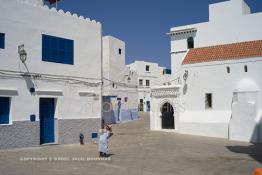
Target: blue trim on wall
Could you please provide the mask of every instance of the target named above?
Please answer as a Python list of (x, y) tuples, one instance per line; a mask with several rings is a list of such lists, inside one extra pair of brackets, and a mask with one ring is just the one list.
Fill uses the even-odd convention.
[(0, 97), (0, 124), (9, 124), (9, 120), (10, 106), (10, 98), (8, 97)]
[(74, 65), (74, 41), (69, 39), (61, 38), (53, 36), (43, 34), (42, 37), (42, 61), (58, 63)]
[(4, 33), (0, 33), (0, 49), (5, 49), (5, 34)]
[[(138, 119), (138, 110), (136, 109), (120, 109), (120, 111), (117, 111), (119, 110), (117, 109), (115, 110), (109, 110), (111, 111), (107, 112), (107, 115), (103, 115), (103, 117), (105, 124), (110, 124), (121, 123), (130, 121)], [(119, 112), (120, 112), (120, 116), (117, 115), (119, 115)], [(118, 117), (119, 117), (119, 121), (118, 118)]]

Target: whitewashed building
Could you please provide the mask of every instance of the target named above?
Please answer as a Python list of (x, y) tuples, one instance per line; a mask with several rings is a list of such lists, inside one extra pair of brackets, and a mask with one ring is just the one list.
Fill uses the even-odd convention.
[(164, 84), (164, 83), (169, 81), (171, 72), (171, 70), (160, 66), (156, 63), (141, 61), (135, 61), (135, 62), (128, 65), (128, 66), (132, 72), (133, 71), (137, 73), (138, 75), (138, 96), (139, 110), (141, 111), (148, 112), (150, 111), (151, 101), (151, 95), (150, 88), (155, 86)]
[(137, 74), (128, 68), (125, 63), (125, 42), (111, 36), (104, 36), (103, 39), (103, 123), (119, 123), (137, 119), (138, 117), (138, 104), (137, 100), (138, 96), (137, 85)]
[[(101, 125), (101, 107), (102, 53), (102, 47), (101, 24), (93, 20), (61, 10), (58, 11), (54, 8), (50, 9), (40, 0), (0, 0), (0, 93), (0, 148), (7, 148), (37, 146), (41, 144), (56, 143), (79, 143), (79, 133), (84, 134), (86, 143), (88, 142), (92, 132), (98, 131)], [(24, 60), (25, 51), (28, 59)], [(18, 52), (18, 45), (20, 48)]]
[(246, 3), (242, 0), (232, 0), (209, 5), (209, 22), (171, 28), (170, 34), (171, 40), (172, 85), (168, 86), (156, 87), (152, 89), (153, 107), (151, 112), (150, 123), (152, 130), (162, 130), (175, 131), (180, 133), (207, 136), (225, 138), (242, 141), (253, 142), (262, 142), (262, 124), (261, 120), (262, 112), (262, 98), (261, 94), (262, 82), (260, 77), (262, 68), (262, 13), (250, 13), (250, 9)]

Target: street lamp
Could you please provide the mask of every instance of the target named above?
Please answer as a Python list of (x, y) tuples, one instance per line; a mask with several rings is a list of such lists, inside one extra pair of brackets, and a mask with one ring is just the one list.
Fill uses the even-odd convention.
[(24, 63), (25, 63), (25, 62), (27, 58), (27, 54), (25, 50), (24, 49), (24, 44), (20, 45), (18, 47), (18, 53), (20, 57), (21, 62)]

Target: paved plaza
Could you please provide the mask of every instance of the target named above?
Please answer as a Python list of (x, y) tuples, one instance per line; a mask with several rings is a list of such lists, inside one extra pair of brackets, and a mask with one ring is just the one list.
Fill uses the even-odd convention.
[(245, 175), (251, 175), (253, 170), (258, 167), (262, 167), (262, 145), (255, 145), (247, 143), (237, 142), (233, 142), (223, 139), (193, 136), (174, 133), (149, 131), (149, 114), (141, 114), (141, 119), (123, 124), (113, 126), (113, 130), (114, 134), (110, 141), (110, 160), (95, 160), (98, 156), (96, 144), (88, 144), (83, 146), (77, 145), (63, 145), (43, 146), (35, 148), (30, 148), (10, 150), (0, 150), (0, 175), (76, 175), (85, 174), (90, 175), (94, 174), (101, 175), (169, 175)]

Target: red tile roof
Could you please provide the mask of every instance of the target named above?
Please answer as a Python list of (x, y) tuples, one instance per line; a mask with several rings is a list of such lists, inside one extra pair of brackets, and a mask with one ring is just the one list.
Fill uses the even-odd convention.
[(190, 49), (185, 58), (182, 64), (190, 64), (206, 62), (218, 61), (231, 60), (243, 59), (253, 57), (262, 57), (262, 40), (259, 40), (255, 41), (250, 41), (237, 43), (221, 45), (198, 48)]

